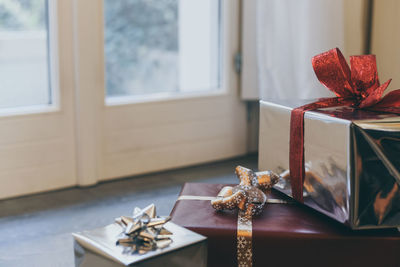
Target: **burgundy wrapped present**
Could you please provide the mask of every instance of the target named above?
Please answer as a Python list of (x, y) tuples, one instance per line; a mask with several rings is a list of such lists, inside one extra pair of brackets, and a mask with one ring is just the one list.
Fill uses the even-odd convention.
[[(327, 217), (303, 205), (293, 202), (277, 204), (268, 203), (260, 215), (252, 218), (252, 250), (254, 266), (393, 266), (400, 266), (399, 254), (400, 248), (400, 233), (395, 229), (366, 230), (354, 231)], [(234, 211), (217, 212), (211, 207), (209, 199), (216, 196), (225, 185), (218, 184), (186, 183), (183, 188), (171, 214), (173, 222), (208, 237), (208, 266), (237, 266), (237, 257), (236, 253), (238, 244), (237, 237), (238, 212)], [(287, 197), (279, 192), (273, 191), (267, 194), (270, 199), (289, 201)]]

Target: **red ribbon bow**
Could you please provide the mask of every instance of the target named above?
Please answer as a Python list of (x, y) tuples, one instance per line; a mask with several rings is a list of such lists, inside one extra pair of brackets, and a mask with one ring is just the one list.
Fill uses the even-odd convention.
[(317, 77), (321, 83), (336, 94), (336, 97), (330, 98), (322, 98), (315, 102), (293, 109), (291, 113), (290, 134), (290, 154), (289, 163), (292, 191), (292, 197), (301, 202), (303, 201), (303, 184), (305, 175), (304, 156), (304, 115), (305, 111), (314, 110), (319, 108), (323, 108), (341, 106), (349, 106), (354, 108), (365, 109), (382, 112), (400, 114), (400, 90), (394, 90), (382, 98), (383, 93), (390, 83), (391, 79), (380, 86), (378, 76), (375, 55), (350, 56), (350, 69), (340, 50), (336, 48), (313, 57), (312, 64)]

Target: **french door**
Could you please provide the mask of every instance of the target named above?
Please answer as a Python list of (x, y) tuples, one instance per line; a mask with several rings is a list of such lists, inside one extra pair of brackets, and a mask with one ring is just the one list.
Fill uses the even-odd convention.
[(76, 176), (75, 114), (73, 54), (72, 29), (71, 16), (73, 9), (71, 1), (48, 1), (42, 0), (16, 1), (0, 1), (0, 9), (3, 14), (0, 28), (0, 198), (10, 197), (75, 185), (77, 181)]
[[(1, 183), (0, 198), (8, 197), (75, 185), (91, 185), (99, 181), (202, 163), (227, 158), (246, 153), (246, 108), (239, 98), (238, 79), (232, 59), (239, 48), (239, 1), (167, 0), (158, 1), (130, 0), (117, 1), (107, 0), (47, 0), (40, 0), (45, 4), (48, 24), (46, 37), (48, 74), (45, 102), (36, 105), (8, 108), (3, 108), (4, 112), (0, 118), (0, 179)], [(11, 87), (3, 87), (0, 82), (0, 87), (8, 92)]]

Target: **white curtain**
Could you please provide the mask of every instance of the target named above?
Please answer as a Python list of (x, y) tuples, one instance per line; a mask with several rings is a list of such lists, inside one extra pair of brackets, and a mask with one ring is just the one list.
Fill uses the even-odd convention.
[(311, 99), (333, 95), (319, 83), (312, 69), (311, 58), (315, 55), (338, 46), (344, 53), (345, 39), (345, 0), (256, 0), (254, 1), (244, 1), (243, 10), (244, 23), (243, 28), (243, 57), (242, 98), (247, 100), (262, 99), (286, 99), (290, 98)]

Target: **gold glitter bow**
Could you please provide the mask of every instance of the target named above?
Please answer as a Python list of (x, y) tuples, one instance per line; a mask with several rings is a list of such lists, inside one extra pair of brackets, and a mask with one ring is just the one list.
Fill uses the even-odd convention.
[(237, 245), (237, 259), (239, 267), (252, 266), (252, 216), (261, 213), (267, 201), (266, 191), (270, 189), (273, 185), (277, 183), (279, 179), (278, 175), (270, 171), (259, 172), (255, 173), (251, 170), (238, 165), (235, 170), (235, 171), (240, 181), (239, 185), (233, 187), (227, 186), (221, 189), (216, 199), (211, 200), (212, 207), (219, 211), (226, 209), (233, 209), (238, 208)]
[(211, 201), (212, 206), (217, 210), (232, 209), (237, 208), (249, 215), (257, 215), (262, 211), (267, 199), (267, 197), (264, 192), (270, 189), (279, 180), (279, 176), (271, 171), (267, 171), (255, 173), (251, 170), (238, 165), (235, 170), (240, 182), (236, 187), (227, 186), (221, 189), (217, 196), (217, 198)]
[(140, 254), (144, 254), (149, 251), (164, 248), (168, 246), (172, 243), (172, 239), (169, 237), (173, 234), (162, 226), (171, 219), (168, 217), (162, 217), (156, 216), (155, 204), (152, 204), (143, 209), (135, 207), (132, 217), (122, 216), (116, 219), (116, 222), (120, 224), (123, 228), (122, 236), (118, 239), (117, 244), (125, 247), (124, 253), (133, 253), (137, 252)]

